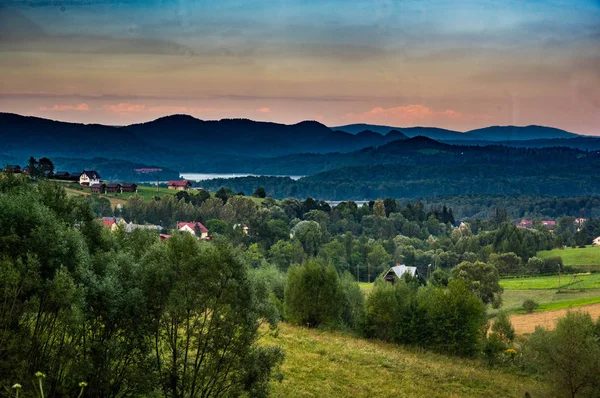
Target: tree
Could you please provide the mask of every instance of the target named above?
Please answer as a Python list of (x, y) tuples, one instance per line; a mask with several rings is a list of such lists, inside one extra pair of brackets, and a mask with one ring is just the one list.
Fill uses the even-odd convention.
[(386, 208), (384, 203), (381, 199), (377, 199), (374, 204), (373, 207), (373, 211), (376, 217), (386, 217)]
[(234, 194), (232, 190), (228, 188), (222, 187), (216, 191), (215, 196), (217, 198), (221, 200), (224, 205), (227, 202), (230, 197), (234, 196)]
[(499, 285), (499, 275), (497, 269), (492, 265), (477, 261), (473, 263), (465, 261), (457, 265), (452, 271), (453, 279), (460, 279), (464, 281), (466, 285), (475, 295), (481, 299), (484, 304), (492, 304), (493, 308), (498, 308), (502, 302), (502, 293), (504, 289)]
[(376, 244), (372, 246), (367, 256), (367, 265), (368, 271), (367, 282), (371, 283), (371, 275), (373, 274), (377, 275), (384, 271), (384, 269), (390, 265), (391, 261), (391, 257), (386, 251), (381, 244)]
[(321, 229), (318, 223), (314, 221), (300, 221), (291, 231), (293, 237), (301, 243), (306, 253), (310, 256), (316, 256), (322, 241)]
[(254, 191), (253, 196), (260, 198), (265, 198), (266, 196), (266, 192), (264, 188), (263, 187), (259, 187)]
[(549, 381), (554, 384), (557, 391), (567, 396), (597, 397), (600, 390), (600, 346), (599, 337), (596, 332), (594, 324), (589, 313), (569, 311), (565, 317), (558, 320), (554, 331), (547, 331), (542, 328), (537, 328), (530, 338), (529, 344), (532, 351), (534, 360), (538, 362), (546, 372)]
[(38, 167), (41, 174), (49, 173), (53, 173), (54, 171), (54, 165), (52, 161), (48, 158), (47, 157), (43, 157), (39, 159), (38, 163)]
[(301, 265), (294, 265), (288, 271), (288, 276), (284, 294), (284, 304), (286, 319), (293, 323), (314, 327), (324, 324), (335, 325), (341, 320), (343, 294), (338, 275), (333, 266), (324, 264), (316, 260), (310, 260)]

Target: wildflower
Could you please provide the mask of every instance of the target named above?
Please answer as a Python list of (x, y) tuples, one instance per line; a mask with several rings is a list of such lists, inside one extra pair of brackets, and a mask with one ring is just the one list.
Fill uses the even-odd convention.
[(39, 371), (35, 373), (35, 377), (42, 378), (46, 378), (46, 375), (43, 373)]
[(22, 385), (18, 383), (15, 384), (11, 387), (14, 389), (21, 389), (22, 387)]
[(512, 358), (514, 358), (516, 356), (517, 352), (515, 349), (511, 348), (504, 350), (504, 355), (509, 356)]
[(89, 385), (84, 381), (83, 381), (79, 383), (79, 387), (86, 387)]

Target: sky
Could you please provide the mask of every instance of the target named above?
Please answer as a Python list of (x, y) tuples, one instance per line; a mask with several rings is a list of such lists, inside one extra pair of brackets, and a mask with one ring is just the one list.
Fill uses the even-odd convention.
[(120, 125), (146, 121), (170, 114), (185, 113), (206, 120), (237, 117), (288, 123), (314, 119), (332, 127), (356, 122), (398, 126), (432, 126), (465, 131), (490, 125), (547, 125), (582, 134), (600, 135), (600, 0), (504, 0), (450, 1), (428, 0), (214, 0), (127, 1), (115, 0), (0, 0), (0, 111), (68, 121)]

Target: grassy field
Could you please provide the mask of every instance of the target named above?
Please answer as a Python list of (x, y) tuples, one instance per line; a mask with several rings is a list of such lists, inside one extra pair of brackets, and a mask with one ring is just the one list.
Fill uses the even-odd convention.
[(369, 294), (372, 290), (374, 286), (374, 283), (360, 282), (359, 281), (359, 286), (361, 290), (365, 295)]
[(561, 257), (564, 265), (571, 266), (597, 266), (600, 270), (600, 246), (587, 246), (584, 248), (573, 248), (555, 249), (547, 251), (540, 251), (535, 255), (540, 258), (557, 257)]
[[(589, 304), (600, 303), (600, 289), (574, 290), (562, 290), (559, 294), (556, 289), (548, 289), (544, 290), (505, 290), (503, 294), (503, 305), (499, 310), (504, 310), (513, 313), (524, 313), (522, 306), (523, 302), (527, 299), (531, 299), (540, 304), (536, 311), (540, 312), (572, 307), (577, 307)], [(495, 314), (497, 310), (490, 308), (488, 313)]]
[[(524, 290), (547, 289), (559, 289), (559, 275), (551, 275), (553, 276), (529, 277), (525, 278), (503, 279), (500, 282), (501, 286), (508, 290)], [(564, 274), (560, 276), (560, 289), (591, 289), (600, 288), (600, 274), (580, 274), (572, 275)]]
[(524, 397), (527, 390), (533, 397), (550, 396), (550, 390), (541, 382), (491, 369), (478, 360), (455, 358), (410, 349), (387, 343), (362, 339), (339, 332), (314, 330), (281, 324), (278, 335), (265, 337), (264, 344), (280, 344), (287, 354), (283, 367), (284, 378), (282, 382), (272, 382), (272, 396), (279, 397), (446, 397)]

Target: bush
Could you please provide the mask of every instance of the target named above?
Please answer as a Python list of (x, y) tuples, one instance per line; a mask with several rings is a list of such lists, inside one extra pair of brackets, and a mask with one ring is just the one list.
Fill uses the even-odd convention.
[(534, 312), (535, 309), (539, 307), (539, 304), (535, 301), (531, 299), (526, 299), (523, 303), (522, 305), (524, 309), (525, 309), (527, 313), (531, 313)]
[(344, 272), (340, 278), (340, 287), (342, 292), (343, 300), (341, 318), (342, 323), (349, 328), (356, 330), (360, 328), (364, 322), (365, 306), (364, 296), (358, 284), (350, 273)]
[(509, 343), (513, 341), (515, 337), (515, 331), (510, 321), (510, 319), (507, 313), (502, 311), (497, 314), (496, 319), (491, 328), (492, 332), (498, 335), (501, 340), (507, 343)]
[(330, 265), (326, 265), (316, 260), (311, 260), (301, 265), (294, 265), (289, 269), (284, 292), (285, 318), (292, 323), (314, 327), (325, 324), (331, 325), (339, 322), (341, 317), (343, 293), (338, 275), (334, 267)]

